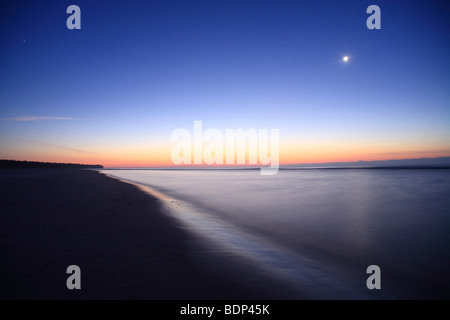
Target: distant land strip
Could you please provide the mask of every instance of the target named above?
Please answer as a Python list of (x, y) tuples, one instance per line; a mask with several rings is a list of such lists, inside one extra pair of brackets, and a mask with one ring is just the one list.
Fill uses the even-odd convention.
[(5, 160), (0, 160), (0, 168), (95, 168), (100, 169), (98, 168), (103, 168), (103, 165), (97, 164), (93, 165), (87, 164), (63, 163), (44, 162), (32, 161), (27, 161)]
[(409, 167), (413, 166), (417, 167), (432, 166), (450, 166), (450, 157), (441, 157), (437, 158), (427, 158), (409, 159), (387, 160), (368, 161), (342, 162), (315, 163), (305, 163), (293, 164), (282, 166), (286, 168), (295, 167), (374, 167), (378, 167), (382, 168), (387, 167)]

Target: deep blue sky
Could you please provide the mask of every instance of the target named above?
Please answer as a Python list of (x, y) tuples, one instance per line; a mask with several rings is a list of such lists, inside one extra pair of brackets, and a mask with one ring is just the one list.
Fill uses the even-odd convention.
[[(225, 1), (221, 0), (197, 1), (2, 1), (0, 37), (0, 112), (1, 158), (45, 158), (43, 154), (78, 160), (84, 154), (108, 162), (115, 156), (111, 150), (115, 148), (136, 157), (152, 157), (143, 151), (168, 143), (172, 130), (181, 127), (191, 128), (194, 120), (202, 120), (205, 127), (224, 128), (279, 128), (282, 141), (298, 150), (295, 162), (309, 162), (317, 158), (326, 161), (363, 159), (372, 160), (397, 157), (450, 155), (450, 8), (449, 1), (317, 1)], [(74, 3), (81, 8), (81, 30), (68, 30), (66, 8)], [(368, 30), (366, 8), (374, 3), (381, 8), (381, 30)], [(74, 120), (53, 119), (30, 121), (16, 121), (19, 117), (67, 117)], [(344, 55), (351, 57), (349, 63), (341, 62)], [(302, 148), (308, 151), (302, 159)]]

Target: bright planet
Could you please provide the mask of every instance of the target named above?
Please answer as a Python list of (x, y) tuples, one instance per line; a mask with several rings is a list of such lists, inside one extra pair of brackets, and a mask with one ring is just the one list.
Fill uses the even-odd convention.
[(343, 59), (344, 62), (348, 62), (349, 61), (349, 57), (348, 56), (344, 56)]

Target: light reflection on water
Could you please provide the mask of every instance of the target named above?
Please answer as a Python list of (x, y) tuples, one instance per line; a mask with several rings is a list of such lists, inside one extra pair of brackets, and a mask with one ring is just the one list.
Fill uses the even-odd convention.
[[(104, 170), (105, 173), (152, 188), (171, 210), (188, 228), (220, 244), (223, 250), (227, 250), (236, 255), (251, 258), (267, 269), (298, 284), (304, 290), (309, 289), (324, 298), (331, 289), (337, 297), (367, 297), (365, 268), (371, 264), (378, 264), (385, 272), (383, 293), (385, 297), (423, 296), (429, 293), (440, 296), (445, 285), (439, 278), (445, 275), (444, 269), (449, 266), (450, 239), (448, 234), (450, 221), (447, 211), (450, 206), (450, 179), (449, 170), (318, 170), (281, 170), (276, 176), (262, 176), (255, 170)], [(404, 285), (412, 282), (417, 277), (424, 279), (424, 272), (430, 274), (428, 281), (423, 281), (406, 289)]]

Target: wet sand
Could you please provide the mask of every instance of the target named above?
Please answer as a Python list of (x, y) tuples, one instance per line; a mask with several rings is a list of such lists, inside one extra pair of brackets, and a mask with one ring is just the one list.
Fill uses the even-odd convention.
[[(1, 205), (0, 242), (0, 299), (135, 299), (168, 300), (211, 299), (217, 300), (232, 299), (298, 299), (304, 297), (287, 285), (269, 277), (245, 262), (218, 254), (210, 247), (165, 214), (159, 201), (132, 185), (110, 178), (92, 170), (70, 169), (0, 169), (0, 201)], [(81, 270), (81, 290), (69, 290), (66, 286), (67, 275), (66, 270), (69, 265), (78, 265)]]

